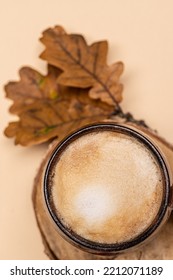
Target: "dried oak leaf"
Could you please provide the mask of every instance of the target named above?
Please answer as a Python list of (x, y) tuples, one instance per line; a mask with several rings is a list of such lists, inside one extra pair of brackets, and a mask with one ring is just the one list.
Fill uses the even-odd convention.
[(109, 67), (107, 64), (107, 56), (108, 46), (107, 41), (102, 41), (91, 44), (93, 45), (88, 46), (83, 36), (75, 34), (67, 34), (61, 26), (57, 26), (54, 28), (50, 28), (43, 32), (43, 37), (39, 40), (47, 47), (40, 57), (49, 63), (63, 70), (63, 73), (58, 78), (58, 83), (68, 86), (84, 88), (91, 87), (90, 93), (90, 97), (94, 99), (100, 99), (104, 102), (116, 107), (122, 99), (122, 91), (123, 87), (118, 80), (123, 70), (123, 62), (118, 62)]
[(19, 116), (19, 121), (11, 122), (5, 130), (5, 135), (8, 137), (15, 137), (15, 144), (20, 144), (24, 146), (36, 144), (44, 142), (57, 137), (62, 138), (74, 130), (84, 125), (99, 121), (110, 115), (115, 108), (100, 101), (99, 102), (91, 99), (88, 95), (88, 90), (86, 89), (72, 88), (61, 86), (57, 84), (57, 78), (61, 71), (51, 65), (48, 70), (48, 74), (44, 76), (29, 67), (25, 67), (20, 70), (20, 81), (16, 82), (10, 82), (5, 86), (6, 96), (14, 101), (14, 102), (10, 109), (10, 112)]

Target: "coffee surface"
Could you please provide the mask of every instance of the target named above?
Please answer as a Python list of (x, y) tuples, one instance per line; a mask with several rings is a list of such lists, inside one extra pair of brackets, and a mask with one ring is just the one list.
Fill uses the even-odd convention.
[(65, 226), (71, 229), (76, 233), (86, 239), (101, 243), (113, 243), (129, 241), (137, 236), (149, 227), (157, 215), (162, 201), (163, 189), (163, 182), (162, 173), (156, 159), (148, 148), (142, 143), (128, 135), (116, 132), (104, 131), (99, 132), (93, 132), (82, 136), (70, 144), (61, 155), (54, 168), (52, 192), (53, 201), (56, 209), (57, 215)]

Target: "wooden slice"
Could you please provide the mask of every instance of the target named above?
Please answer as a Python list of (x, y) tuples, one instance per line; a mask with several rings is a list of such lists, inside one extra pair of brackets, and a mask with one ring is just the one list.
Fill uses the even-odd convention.
[[(42, 179), (42, 175), (44, 171), (45, 165), (49, 157), (52, 150), (57, 143), (53, 143), (49, 149), (39, 169), (36, 177), (34, 182), (33, 195), (33, 203), (35, 214), (37, 221), (38, 227), (40, 231), (45, 250), (45, 252), (50, 259), (58, 260), (89, 260), (106, 259), (133, 260), (138, 259), (145, 260), (154, 259), (152, 260), (160, 259), (165, 260), (169, 259), (173, 260), (173, 215), (171, 215), (167, 223), (163, 227), (159, 233), (155, 235), (153, 239), (149, 241), (146, 245), (139, 246), (138, 249), (132, 250), (126, 252), (108, 256), (92, 254), (77, 248), (72, 245), (59, 235), (44, 205), (43, 200)], [(167, 159), (170, 165), (173, 171), (173, 146), (165, 140), (157, 135), (157, 133), (153, 131), (149, 128), (144, 127), (142, 124), (138, 125), (134, 123), (125, 123), (128, 125), (132, 126), (146, 134), (156, 142), (161, 149), (163, 149)], [(106, 121), (114, 121), (120, 123), (124, 123), (124, 120), (115, 117), (110, 120)]]

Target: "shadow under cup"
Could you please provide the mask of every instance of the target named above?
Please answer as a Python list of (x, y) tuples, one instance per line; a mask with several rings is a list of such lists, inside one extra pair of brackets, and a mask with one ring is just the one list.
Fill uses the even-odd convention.
[[(69, 242), (81, 249), (91, 253), (100, 254), (115, 254), (122, 251), (133, 248), (141, 244), (150, 239), (162, 226), (168, 218), (171, 212), (169, 203), (171, 194), (170, 191), (170, 184), (169, 167), (161, 152), (152, 141), (144, 134), (130, 127), (113, 123), (98, 123), (82, 128), (69, 136), (56, 146), (50, 158), (45, 171), (44, 178), (44, 198), (50, 217), (53, 221), (59, 234)], [(121, 181), (125, 182), (126, 176), (125, 170), (134, 165), (134, 175), (136, 171), (135, 160), (137, 165), (141, 165), (142, 176), (146, 176), (147, 172), (152, 173), (150, 169), (146, 167), (148, 156), (152, 158), (155, 172), (159, 173), (160, 178), (158, 178), (160, 195), (157, 201), (157, 207), (152, 217), (150, 207), (153, 207), (153, 200), (149, 203), (145, 197), (145, 193), (150, 191), (148, 185), (145, 185), (145, 180), (141, 180), (140, 188), (135, 188), (135, 182), (139, 179), (137, 174), (132, 182), (132, 189), (127, 194), (127, 184), (129, 189), (132, 176), (128, 175), (128, 183), (114, 188), (114, 185), (121, 185)], [(100, 155), (99, 146), (104, 151), (101, 161), (106, 162), (107, 158), (106, 148), (109, 144), (109, 139), (113, 148), (111, 153), (112, 163), (108, 162), (108, 171), (105, 170), (105, 176), (101, 170), (101, 164), (94, 164), (96, 156)], [(113, 186), (98, 189), (98, 194), (95, 194), (95, 187), (93, 183), (88, 187), (90, 178), (87, 172), (90, 172), (92, 181), (96, 178), (97, 184), (103, 180), (100, 176), (104, 177), (113, 178)], [(111, 173), (109, 166), (114, 169), (113, 160), (119, 160), (119, 150), (114, 145), (122, 148), (123, 154), (124, 162), (132, 158), (132, 162), (124, 170), (121, 162), (115, 165), (116, 171)], [(89, 232), (94, 228), (93, 240), (91, 235), (87, 235), (79, 226), (84, 227), (85, 219), (84, 214), (86, 214), (86, 227), (90, 227)], [(73, 176), (78, 176), (87, 182), (87, 191), (84, 186), (85, 182), (79, 183), (79, 187), (75, 187), (79, 180)], [(140, 146), (146, 156), (146, 162), (144, 165), (140, 157)], [(141, 225), (142, 215), (149, 220), (150, 215), (150, 223), (145, 226)], [(115, 207), (117, 196), (121, 201), (121, 211)], [(74, 194), (74, 202), (79, 197), (76, 212), (72, 209), (74, 204), (72, 194)], [(60, 187), (56, 197), (54, 194), (56, 186), (55, 177)], [(67, 194), (67, 206), (64, 206), (65, 193), (63, 197), (64, 189)], [(83, 196), (79, 196), (80, 191), (80, 183), (83, 189)], [(103, 230), (103, 234), (97, 229), (101, 223)], [(107, 227), (108, 239), (103, 235)], [(145, 213), (143, 205), (149, 205)], [(108, 197), (109, 190), (115, 193)], [(138, 207), (134, 209), (135, 217), (132, 216), (133, 207)], [(139, 222), (141, 230), (136, 230)], [(128, 152), (129, 142), (132, 149)], [(156, 191), (153, 191), (152, 196), (156, 196)], [(68, 181), (68, 185), (60, 186)], [(107, 211), (106, 204), (111, 208)], [(117, 172), (124, 174), (120, 177)], [(98, 199), (102, 199), (99, 205)], [(133, 232), (130, 232), (130, 228), (133, 228)], [(96, 137), (94, 143), (92, 138)], [(139, 207), (140, 202), (143, 208)], [(102, 237), (99, 240), (99, 233)], [(138, 148), (133, 149), (133, 145)], [(151, 180), (156, 180), (154, 176)], [(102, 208), (106, 213), (102, 213)], [(111, 213), (115, 210), (115, 215)], [(99, 217), (96, 215), (99, 211)], [(69, 168), (65, 169), (68, 164)], [(99, 172), (103, 174), (99, 176)], [(123, 150), (124, 144), (125, 153)]]

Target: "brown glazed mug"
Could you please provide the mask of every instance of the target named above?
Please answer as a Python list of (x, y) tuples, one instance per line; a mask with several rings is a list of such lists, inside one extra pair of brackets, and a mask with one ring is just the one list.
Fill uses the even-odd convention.
[[(172, 190), (171, 164), (167, 151), (161, 143), (137, 128), (129, 125), (110, 122), (104, 122), (91, 125), (82, 128), (68, 136), (55, 147), (51, 153), (44, 169), (43, 182), (43, 200), (47, 214), (54, 225), (55, 232), (61, 236), (63, 241), (71, 244), (80, 249), (93, 254), (108, 255), (114, 254), (135, 248), (147, 242), (162, 228), (169, 217), (173, 207)], [(106, 163), (108, 156), (106, 149), (109, 145), (109, 139), (111, 147), (109, 151), (110, 162)], [(126, 179), (126, 169), (128, 172), (128, 182)], [(91, 179), (92, 181), (92, 186), (88, 186)], [(107, 179), (109, 186), (105, 186)], [(79, 194), (81, 187), (83, 194)], [(118, 198), (120, 202), (113, 201)], [(95, 186), (103, 183), (103, 186)], [(100, 156), (100, 147), (102, 151)], [(74, 178), (75, 183), (71, 180)], [(116, 206), (117, 202), (120, 207)], [(145, 162), (143, 165), (143, 158)]]

